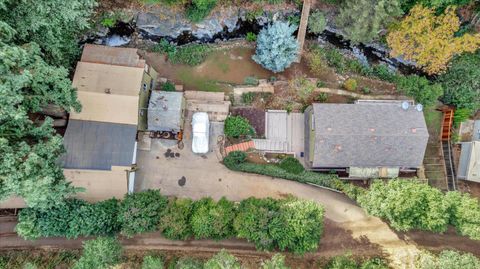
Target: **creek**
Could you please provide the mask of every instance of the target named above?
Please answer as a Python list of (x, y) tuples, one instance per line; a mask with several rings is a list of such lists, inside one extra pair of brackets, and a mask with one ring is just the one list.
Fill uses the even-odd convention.
[[(87, 42), (107, 45), (112, 46), (119, 46), (127, 44), (132, 40), (132, 35), (136, 32), (141, 39), (157, 42), (163, 39), (180, 46), (192, 43), (215, 43), (221, 41), (225, 41), (244, 38), (248, 32), (252, 32), (256, 34), (262, 29), (264, 22), (261, 23), (256, 20), (244, 20), (240, 17), (234, 30), (229, 29), (225, 26), (222, 31), (216, 33), (209, 36), (198, 37), (189, 30), (181, 32), (177, 37), (152, 35), (151, 33), (139, 28), (133, 23), (118, 22), (115, 26), (108, 29), (108, 33), (103, 36), (97, 36), (90, 38)], [(406, 75), (411, 74), (422, 74), (424, 73), (413, 64), (402, 60), (403, 59), (389, 57), (388, 52), (382, 45), (376, 44), (352, 44), (347, 40), (335, 29), (329, 28), (319, 35), (307, 33), (306, 40), (314, 40), (322, 45), (329, 44), (341, 50), (342, 53), (352, 55), (368, 66), (370, 64), (384, 63), (393, 70), (397, 70), (401, 73)]]

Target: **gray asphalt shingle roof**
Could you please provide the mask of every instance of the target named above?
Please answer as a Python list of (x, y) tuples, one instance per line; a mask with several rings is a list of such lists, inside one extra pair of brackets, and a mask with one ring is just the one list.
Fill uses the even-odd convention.
[(70, 120), (64, 138), (64, 142), (66, 153), (62, 158), (63, 168), (76, 169), (87, 169), (110, 170), (112, 166), (131, 166), (133, 157), (136, 135), (136, 125), (120, 124), (103, 122), (76, 120)]
[(313, 159), (313, 167), (418, 167), (422, 164), (428, 139), (428, 133), (423, 113), (418, 111), (414, 107), (404, 111), (399, 104), (313, 104), (315, 131), (315, 147)]

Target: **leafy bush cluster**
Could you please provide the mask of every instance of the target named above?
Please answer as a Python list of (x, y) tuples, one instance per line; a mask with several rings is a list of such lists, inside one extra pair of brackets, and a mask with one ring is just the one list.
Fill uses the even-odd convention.
[(340, 256), (337, 256), (332, 259), (328, 264), (326, 268), (329, 269), (385, 269), (389, 268), (387, 264), (382, 260), (377, 258), (367, 260), (362, 263), (359, 263), (353, 259), (350, 255), (344, 255)]
[(111, 199), (92, 204), (86, 202), (78, 199), (71, 199), (66, 201), (64, 205), (54, 207), (49, 209), (29, 208), (23, 209), (19, 215), (19, 223), (16, 228), (18, 234), (28, 239), (35, 239), (41, 237), (59, 236), (70, 238), (75, 238), (82, 236), (113, 235), (119, 232), (125, 235), (131, 236), (137, 233), (152, 231), (156, 230), (160, 212), (166, 207), (167, 199), (160, 194), (159, 191), (151, 190), (127, 195), (121, 203), (115, 199)]
[(470, 253), (461, 253), (456, 251), (448, 250), (443, 250), (439, 255), (435, 255), (427, 252), (423, 252), (417, 256), (415, 263), (417, 269), (440, 269), (444, 268), (455, 269), (471, 269), (480, 268), (480, 259), (476, 257)]
[[(128, 195), (120, 203), (113, 199), (93, 204), (89, 204), (80, 200), (69, 200), (65, 207), (56, 207), (46, 211), (28, 208), (20, 211), (17, 233), (27, 239), (34, 239), (46, 236), (74, 237), (83, 236), (114, 235), (119, 232), (127, 236), (159, 230), (167, 238), (176, 240), (199, 239), (211, 239), (220, 240), (234, 237), (243, 238), (255, 243), (260, 249), (271, 249), (278, 248), (300, 253), (316, 250), (323, 230), (323, 208), (315, 203), (291, 198), (284, 200), (250, 198), (237, 204), (224, 198), (217, 201), (207, 197), (196, 201), (188, 199), (171, 198), (167, 203), (167, 198), (161, 195), (157, 189)], [(81, 263), (90, 264), (95, 261), (88, 260)], [(100, 242), (101, 246), (108, 243)]]
[(277, 21), (267, 27), (262, 29), (257, 37), (257, 42), (256, 53), (252, 57), (253, 60), (265, 68), (274, 72), (282, 72), (296, 59), (298, 52), (298, 43), (296, 39), (293, 35), (296, 29), (296, 27), (289, 24), (289, 23)]
[(450, 64), (450, 66), (446, 73), (439, 76), (438, 80), (443, 86), (445, 93), (441, 100), (445, 103), (453, 105), (460, 109), (469, 109), (473, 111), (477, 110), (480, 106), (480, 52), (475, 53), (466, 53), (454, 58)]
[(213, 8), (215, 8), (216, 4), (217, 4), (217, 0), (191, 0), (191, 2), (186, 11), (186, 15), (189, 20), (193, 22), (199, 22), (209, 15)]
[(164, 83), (161, 86), (161, 90), (164, 91), (172, 92), (176, 91), (175, 85), (171, 82), (168, 81)]
[(239, 116), (228, 116), (225, 121), (224, 124), (224, 132), (227, 137), (238, 138), (240, 137), (251, 136), (255, 135), (255, 131), (254, 129), (246, 118)]
[(122, 252), (123, 252), (122, 247), (118, 241), (114, 238), (110, 237), (100, 237), (96, 239), (84, 242), (83, 247), (83, 253), (72, 269), (80, 269), (103, 268), (109, 268), (114, 265), (118, 264), (121, 260)]
[(168, 61), (174, 64), (183, 64), (193, 66), (198, 65), (205, 61), (205, 60), (212, 51), (211, 47), (207, 45), (201, 44), (191, 44), (178, 47), (169, 43), (167, 40), (163, 39), (153, 47), (153, 51), (165, 53), (168, 57)]
[(281, 160), (281, 162), (279, 164), (280, 167), (286, 171), (290, 173), (297, 174), (299, 174), (305, 171), (304, 167), (303, 166), (299, 161), (299, 160), (293, 157), (286, 157), (285, 159)]
[(327, 25), (327, 21), (322, 11), (317, 10), (310, 14), (310, 15), (308, 19), (308, 30), (314, 34), (318, 34), (322, 33), (325, 29)]
[(418, 229), (439, 232), (445, 232), (450, 224), (456, 227), (458, 232), (475, 240), (480, 240), (480, 206), (479, 201), (468, 194), (462, 194), (458, 192), (449, 192), (445, 194), (435, 188), (414, 181), (398, 180), (391, 180), (386, 183), (379, 181), (373, 183), (367, 193), (359, 197), (358, 201), (363, 208), (370, 214), (386, 219), (396, 230), (405, 231), (413, 229)]

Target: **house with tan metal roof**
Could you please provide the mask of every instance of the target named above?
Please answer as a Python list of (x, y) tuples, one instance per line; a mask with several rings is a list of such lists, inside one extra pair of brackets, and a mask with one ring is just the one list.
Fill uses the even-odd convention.
[(305, 110), (305, 165), (309, 170), (343, 172), (348, 174), (350, 178), (375, 178), (383, 177), (388, 178), (397, 177), (400, 172), (413, 172), (422, 166), (424, 156), (429, 136), (421, 106), (414, 107), (402, 102), (360, 102), (353, 104), (314, 104)]

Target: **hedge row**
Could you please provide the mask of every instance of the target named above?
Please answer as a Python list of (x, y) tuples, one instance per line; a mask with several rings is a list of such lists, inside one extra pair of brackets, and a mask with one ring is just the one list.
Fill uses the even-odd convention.
[[(303, 170), (298, 172), (298, 168), (289, 168), (285, 166), (284, 162), (293, 162), (287, 159), (295, 159), (293, 158), (287, 158), (278, 165), (274, 164), (268, 164), (266, 165), (246, 162), (246, 152), (234, 151), (224, 158), (224, 165), (231, 170), (249, 173), (259, 174), (263, 175), (291, 180), (303, 183), (309, 183), (341, 191), (351, 198), (357, 201), (357, 197), (366, 191), (362, 188), (349, 184), (345, 183), (339, 179), (337, 175), (333, 174), (322, 174)], [(297, 165), (291, 164), (290, 167), (293, 167)]]
[(139, 233), (155, 231), (159, 230), (166, 238), (184, 240), (193, 238), (200, 239), (211, 239), (244, 238), (253, 243), (260, 249), (269, 250), (273, 249), (288, 250), (299, 254), (316, 250), (323, 231), (323, 208), (314, 202), (290, 198), (281, 200), (249, 198), (237, 204), (224, 198), (217, 202), (209, 198), (194, 201), (187, 199), (172, 198), (168, 199), (157, 190), (150, 190), (127, 195), (123, 201), (113, 199), (93, 204), (77, 199), (66, 200), (65, 205), (44, 210), (29, 208), (22, 210), (19, 215), (19, 222), (16, 229), (19, 235), (27, 239), (35, 239), (41, 237), (56, 236), (74, 238), (81, 236), (93, 236), (122, 234), (129, 237)]

